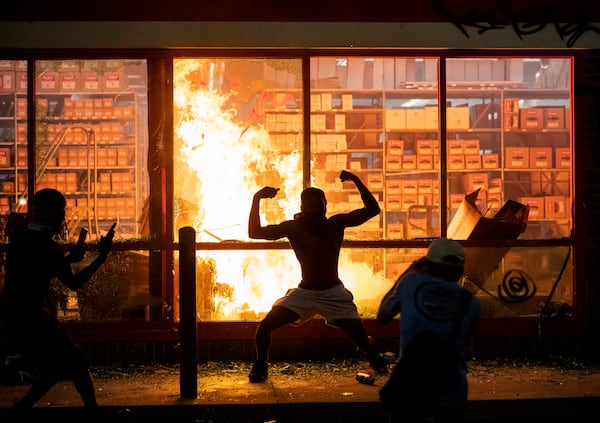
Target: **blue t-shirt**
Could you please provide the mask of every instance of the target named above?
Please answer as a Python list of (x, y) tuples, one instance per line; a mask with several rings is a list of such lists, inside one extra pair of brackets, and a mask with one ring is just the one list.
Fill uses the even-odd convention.
[[(424, 331), (431, 331), (446, 337), (450, 334), (460, 299), (464, 290), (455, 282), (447, 281), (435, 276), (415, 271), (411, 271), (402, 276), (396, 284), (384, 298), (380, 306), (378, 318), (389, 319), (400, 314), (400, 354), (417, 333)], [(466, 375), (465, 348), (470, 339), (481, 310), (481, 302), (473, 296), (458, 327), (456, 338), (456, 344), (458, 355), (456, 366), (457, 377), (451, 394), (442, 400), (441, 405), (445, 407), (462, 406), (466, 402), (468, 389)]]

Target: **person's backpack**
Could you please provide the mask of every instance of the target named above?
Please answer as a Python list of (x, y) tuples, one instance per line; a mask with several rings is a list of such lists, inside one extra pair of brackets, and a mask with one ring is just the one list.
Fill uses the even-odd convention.
[(434, 413), (438, 407), (441, 399), (448, 393), (459, 376), (457, 363), (460, 359), (457, 355), (455, 343), (455, 338), (458, 327), (471, 299), (471, 294), (466, 291), (461, 297), (458, 309), (450, 335), (446, 338), (433, 331), (423, 331), (415, 335), (406, 347), (388, 379), (379, 392), (380, 401), (386, 411), (392, 415), (416, 416), (425, 413)]

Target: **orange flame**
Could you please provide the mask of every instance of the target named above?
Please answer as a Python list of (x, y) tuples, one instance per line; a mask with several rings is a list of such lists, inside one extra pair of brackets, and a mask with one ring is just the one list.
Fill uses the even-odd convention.
[[(224, 88), (224, 63), (218, 60), (184, 59), (175, 61), (174, 105), (175, 113), (175, 183), (176, 227), (191, 226), (196, 229), (197, 241), (247, 240), (247, 220), (253, 194), (264, 185), (281, 187), (278, 197), (263, 202), (262, 222), (275, 223), (291, 218), (299, 209), (299, 200), (302, 187), (302, 155), (300, 151), (280, 151), (260, 122), (268, 92), (262, 92), (246, 116), (239, 116), (241, 108), (236, 92)], [(272, 250), (268, 251), (223, 251), (197, 252), (199, 263), (214, 270), (206, 279), (201, 277), (199, 290), (212, 298), (200, 306), (199, 317), (205, 320), (255, 320), (268, 311), (275, 300), (300, 281), (300, 269), (292, 250)], [(389, 287), (381, 273), (375, 274), (366, 263), (352, 263), (343, 250), (340, 259), (340, 276), (357, 299), (378, 297)]]

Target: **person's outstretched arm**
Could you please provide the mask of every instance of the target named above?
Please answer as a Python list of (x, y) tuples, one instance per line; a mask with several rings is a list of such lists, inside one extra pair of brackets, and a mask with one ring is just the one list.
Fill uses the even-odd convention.
[(248, 223), (248, 236), (253, 239), (262, 239), (273, 240), (281, 238), (286, 235), (280, 225), (270, 225), (262, 226), (260, 216), (260, 200), (264, 198), (274, 198), (280, 188), (267, 187), (262, 188), (254, 194), (250, 211)]
[(365, 222), (380, 213), (380, 207), (377, 200), (364, 184), (358, 176), (343, 169), (340, 174), (340, 179), (342, 182), (349, 180), (353, 182), (357, 188), (361, 196), (365, 208), (355, 210), (350, 213), (351, 221), (347, 226), (356, 226)]
[(87, 266), (76, 273), (72, 273), (70, 270), (70, 265), (68, 266), (69, 270), (64, 272), (58, 276), (62, 283), (70, 289), (73, 290), (78, 290), (87, 282), (88, 282), (95, 273), (106, 260), (109, 253), (112, 247), (112, 243), (114, 235), (114, 231), (110, 230), (105, 236), (101, 236), (98, 246), (98, 253), (95, 259)]

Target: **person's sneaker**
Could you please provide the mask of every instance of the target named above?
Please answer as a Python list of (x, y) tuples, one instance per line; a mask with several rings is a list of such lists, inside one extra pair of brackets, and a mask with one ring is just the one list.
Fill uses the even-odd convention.
[(379, 353), (371, 353), (367, 355), (368, 361), (373, 369), (377, 374), (384, 375), (389, 373), (388, 364), (387, 360)]
[(253, 365), (248, 377), (251, 384), (252, 383), (257, 383), (264, 382), (268, 377), (268, 364), (263, 362), (256, 361)]

